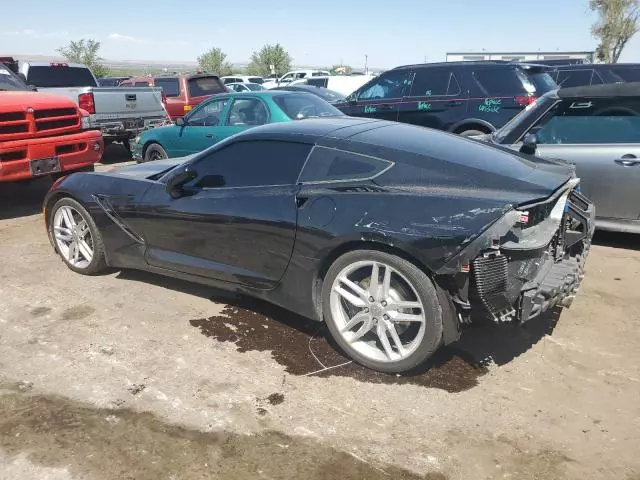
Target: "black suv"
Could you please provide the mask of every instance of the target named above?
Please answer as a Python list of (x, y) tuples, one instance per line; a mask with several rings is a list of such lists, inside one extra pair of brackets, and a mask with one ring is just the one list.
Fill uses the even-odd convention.
[(479, 62), (454, 62), (423, 64), (398, 67), (383, 73), (355, 91), (342, 102), (333, 104), (349, 116), (370, 117), (407, 123), (444, 130), (468, 136), (495, 131), (541, 95), (558, 87), (546, 72), (549, 67), (501, 61), (483, 61)]
[(605, 84), (633, 82), (640, 82), (640, 64), (632, 63), (625, 64), (598, 64), (564, 65), (555, 67), (548, 72), (554, 79), (558, 85), (564, 88)]

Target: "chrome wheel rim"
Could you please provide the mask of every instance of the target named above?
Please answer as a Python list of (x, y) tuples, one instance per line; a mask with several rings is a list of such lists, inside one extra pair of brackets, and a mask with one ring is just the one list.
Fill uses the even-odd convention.
[(387, 363), (400, 361), (412, 355), (420, 345), (425, 335), (426, 324), (423, 304), (411, 282), (401, 273), (385, 263), (372, 261), (361, 261), (353, 263), (342, 269), (333, 282), (330, 294), (330, 307), (333, 320), (342, 339), (360, 354), (371, 360)]
[(55, 212), (53, 222), (53, 233), (57, 248), (60, 253), (70, 265), (80, 269), (86, 268), (91, 263), (94, 253), (94, 245), (90, 230), (86, 220), (77, 210), (69, 206), (62, 206)]

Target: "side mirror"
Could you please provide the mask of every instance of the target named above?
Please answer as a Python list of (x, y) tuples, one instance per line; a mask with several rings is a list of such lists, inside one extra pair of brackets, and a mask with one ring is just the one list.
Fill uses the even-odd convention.
[(527, 133), (524, 137), (523, 142), (521, 146), (519, 152), (530, 155), (535, 155), (538, 141), (535, 133)]
[(176, 119), (175, 124), (178, 126), (182, 127), (186, 126), (186, 123), (183, 117), (180, 117)]
[(357, 95), (355, 92), (346, 97), (346, 99), (345, 99), (347, 103), (353, 105), (357, 104)]
[(28, 88), (32, 91), (38, 91), (37, 87), (34, 85), (28, 85)]
[(183, 187), (187, 182), (194, 180), (197, 176), (197, 172), (193, 170), (188, 166), (181, 168), (183, 170), (168, 179), (166, 186), (166, 190), (172, 198), (177, 199), (183, 196), (184, 192)]

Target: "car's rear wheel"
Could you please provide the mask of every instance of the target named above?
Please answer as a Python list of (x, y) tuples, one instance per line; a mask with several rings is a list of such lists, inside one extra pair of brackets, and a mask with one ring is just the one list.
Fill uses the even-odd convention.
[(442, 337), (442, 319), (435, 288), (428, 276), (413, 264), (397, 256), (378, 251), (358, 250), (344, 254), (336, 260), (328, 270), (323, 285), (322, 300), (323, 316), (335, 341), (349, 356), (359, 363), (375, 370), (392, 373), (399, 373), (413, 369), (421, 364), (439, 348)]
[(65, 197), (55, 203), (50, 212), (48, 230), (57, 252), (69, 268), (75, 272), (88, 275), (96, 274), (106, 269), (106, 262), (103, 243), (101, 235), (91, 216), (81, 204), (72, 198)]
[(143, 159), (143, 162), (155, 161), (158, 160), (167, 159), (168, 155), (162, 146), (156, 143), (153, 143), (146, 148)]

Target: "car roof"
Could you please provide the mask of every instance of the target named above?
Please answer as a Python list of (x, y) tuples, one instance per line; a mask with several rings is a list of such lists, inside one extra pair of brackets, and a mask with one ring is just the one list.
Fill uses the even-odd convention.
[[(249, 129), (237, 136), (242, 138), (255, 140), (262, 139), (298, 140), (303, 139), (309, 143), (315, 143), (322, 138), (330, 134), (341, 138), (353, 134), (369, 130), (374, 124), (383, 123), (393, 123), (385, 121), (367, 118), (351, 117), (346, 116), (319, 118), (311, 118), (289, 122), (282, 122), (267, 124)], [(294, 92), (280, 91), (280, 93), (289, 94), (298, 93)], [(340, 130), (345, 133), (339, 134)]]
[(630, 82), (628, 83), (605, 84), (597, 85), (572, 87), (559, 89), (557, 92), (558, 97), (563, 99), (589, 97), (640, 97), (640, 82)]
[[(516, 62), (504, 60), (480, 60), (476, 61), (461, 61), (439, 62), (415, 64), (399, 66), (392, 69), (393, 70), (416, 69), (420, 68), (443, 67), (447, 67), (451, 68), (455, 67), (474, 66), (519, 66), (524, 67), (530, 63), (526, 62)], [(535, 62), (531, 62), (532, 66)]]

